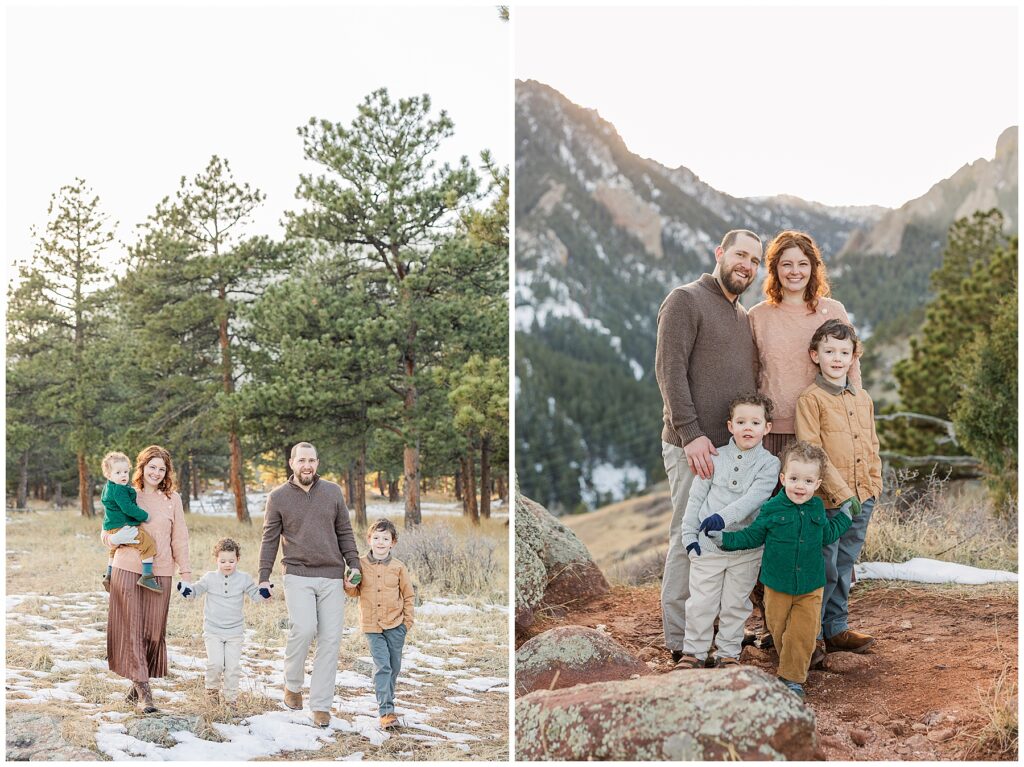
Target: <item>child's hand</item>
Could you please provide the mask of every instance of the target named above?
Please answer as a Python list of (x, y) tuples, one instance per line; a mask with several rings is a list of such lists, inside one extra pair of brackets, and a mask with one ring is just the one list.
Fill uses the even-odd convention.
[(177, 589), (181, 594), (182, 597), (187, 599), (192, 595), (193, 591), (190, 586), (191, 584), (183, 581), (179, 581), (177, 585)]
[(854, 496), (844, 501), (840, 506), (840, 510), (848, 514), (852, 517), (858, 516), (862, 510), (862, 504), (856, 496)]
[(270, 583), (266, 583), (266, 585), (261, 585), (258, 590), (260, 595), (265, 601), (271, 599), (272, 597), (271, 589), (275, 586)]
[(707, 533), (724, 529), (725, 525), (725, 521), (721, 515), (716, 513), (711, 515), (702, 521), (698, 528), (698, 533), (703, 532)]
[(691, 543), (686, 547), (688, 553), (691, 552), (695, 552), (697, 556), (701, 556), (701, 550), (698, 542), (695, 541)]

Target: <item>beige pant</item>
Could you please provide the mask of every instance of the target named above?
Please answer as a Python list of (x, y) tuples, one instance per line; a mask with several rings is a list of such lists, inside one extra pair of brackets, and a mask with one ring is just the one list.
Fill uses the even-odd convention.
[(778, 675), (784, 679), (802, 684), (806, 680), (820, 625), (823, 588), (801, 595), (788, 595), (765, 586), (764, 593), (766, 621), (779, 655)]
[(303, 688), (305, 663), (312, 640), (316, 638), (316, 649), (310, 681), (309, 706), (311, 711), (331, 712), (333, 703), (344, 614), (345, 598), (342, 579), (308, 577), (285, 574), (284, 585), (290, 628), (286, 646), (284, 665), (286, 688), (293, 692), (301, 692)]
[(686, 602), (686, 624), (683, 651), (703, 660), (707, 657), (713, 639), (715, 617), (719, 619), (718, 635), (714, 639), (718, 657), (739, 658), (746, 620), (751, 612), (750, 593), (759, 573), (762, 551), (725, 553), (704, 551), (700, 556), (693, 554), (690, 559), (689, 597)]
[(688, 553), (682, 544), (681, 527), (691, 486), (695, 476), (688, 466), (685, 453), (682, 448), (663, 441), (662, 446), (663, 460), (669, 483), (673, 511), (669, 533), (669, 543), (663, 575), (661, 594), (663, 629), (667, 648), (671, 650), (684, 650), (686, 602), (689, 596), (690, 564)]
[[(206, 690), (223, 689), (224, 696), (228, 701), (236, 699), (239, 691), (240, 665), (243, 636), (226, 638), (214, 636), (205, 636), (205, 641), (207, 652), (206, 681)], [(223, 686), (220, 685), (223, 677)]]

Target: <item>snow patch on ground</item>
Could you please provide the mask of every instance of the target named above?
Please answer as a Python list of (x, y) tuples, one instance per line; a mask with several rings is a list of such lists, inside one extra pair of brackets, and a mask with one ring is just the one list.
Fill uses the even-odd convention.
[(998, 582), (1018, 582), (1018, 574), (1005, 571), (983, 569), (961, 564), (924, 558), (915, 558), (903, 563), (866, 562), (855, 565), (856, 579), (874, 579), (897, 580), (925, 583), (954, 583), (974, 585)]

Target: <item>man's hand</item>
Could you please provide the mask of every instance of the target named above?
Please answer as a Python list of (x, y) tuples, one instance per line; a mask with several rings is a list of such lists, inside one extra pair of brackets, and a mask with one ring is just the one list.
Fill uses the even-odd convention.
[(706, 436), (701, 436), (686, 444), (683, 449), (686, 455), (688, 465), (695, 474), (703, 479), (710, 479), (713, 474), (714, 468), (711, 456), (718, 455), (718, 451)]
[(707, 533), (722, 530), (725, 526), (725, 522), (722, 516), (716, 513), (709, 516), (701, 522), (698, 529), (698, 533), (703, 532)]
[(269, 581), (266, 581), (259, 583), (258, 588), (259, 593), (265, 600), (271, 598), (272, 594), (271, 590), (274, 586)]
[(698, 542), (695, 541), (687, 545), (686, 549), (688, 553), (692, 552), (699, 556), (701, 555), (701, 550)]

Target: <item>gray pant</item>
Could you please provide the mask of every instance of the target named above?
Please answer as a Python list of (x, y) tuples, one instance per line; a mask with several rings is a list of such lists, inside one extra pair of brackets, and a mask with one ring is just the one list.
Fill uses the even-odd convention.
[(231, 701), (236, 700), (239, 690), (240, 664), (243, 636), (232, 637), (204, 636), (207, 653), (206, 678), (206, 690), (220, 690), (223, 678), (223, 691), (225, 699)]
[(395, 687), (397, 678), (401, 668), (402, 652), (407, 630), (404, 624), (399, 624), (399, 626), (384, 630), (380, 633), (365, 633), (375, 668), (373, 679), (380, 717), (395, 711)]
[(303, 687), (305, 662), (312, 639), (316, 638), (316, 649), (310, 681), (309, 706), (311, 711), (331, 712), (333, 703), (344, 614), (345, 596), (341, 579), (309, 577), (285, 574), (284, 585), (290, 628), (286, 646), (284, 666), (286, 688), (293, 692), (301, 692)]
[[(863, 502), (861, 514), (854, 517), (851, 525), (839, 540), (823, 548), (826, 578), (822, 601), (822, 620), (821, 637), (831, 637), (848, 630), (848, 602), (851, 585), (853, 567), (863, 547), (870, 518), (874, 507), (875, 499), (871, 498)], [(830, 509), (826, 511), (830, 518), (840, 513), (838, 509)]]
[(690, 567), (688, 553), (682, 543), (681, 528), (691, 485), (695, 476), (689, 467), (683, 449), (663, 441), (662, 450), (664, 464), (669, 483), (673, 511), (669, 534), (669, 543), (663, 575), (661, 597), (663, 627), (666, 645), (669, 650), (682, 651), (685, 637), (685, 604), (690, 595), (689, 585)]

